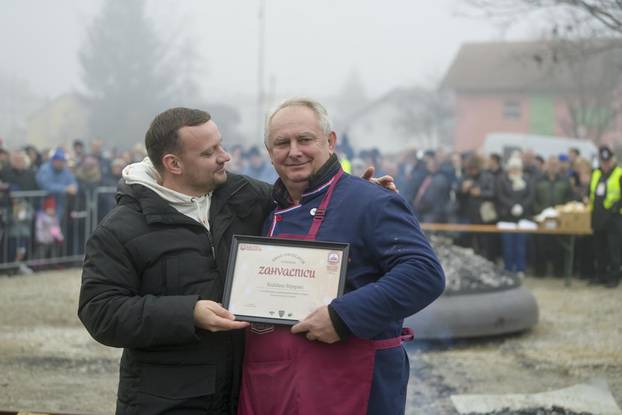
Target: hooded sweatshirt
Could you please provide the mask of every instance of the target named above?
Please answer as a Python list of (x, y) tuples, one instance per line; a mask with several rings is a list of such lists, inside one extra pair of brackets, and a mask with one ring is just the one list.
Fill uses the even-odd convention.
[(202, 224), (209, 230), (209, 214), (212, 192), (208, 193), (199, 197), (184, 194), (163, 186), (160, 184), (161, 178), (159, 174), (148, 157), (141, 162), (131, 164), (125, 167), (122, 172), (122, 177), (128, 185), (137, 184), (147, 187), (169, 203), (176, 210)]

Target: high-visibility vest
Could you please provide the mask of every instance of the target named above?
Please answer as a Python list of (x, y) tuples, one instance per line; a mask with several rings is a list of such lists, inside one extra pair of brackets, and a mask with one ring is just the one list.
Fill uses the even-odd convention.
[(344, 156), (340, 159), (340, 163), (344, 172), (348, 173), (348, 174), (352, 173), (352, 166), (350, 161)]
[[(604, 207), (608, 210), (612, 208), (613, 205), (621, 199), (620, 179), (622, 176), (622, 167), (616, 166), (610, 175), (606, 183), (606, 196), (603, 202)], [(596, 169), (592, 174), (590, 186), (590, 209), (593, 210), (596, 189), (602, 176), (602, 172), (600, 169)], [(619, 212), (622, 213), (622, 207)]]

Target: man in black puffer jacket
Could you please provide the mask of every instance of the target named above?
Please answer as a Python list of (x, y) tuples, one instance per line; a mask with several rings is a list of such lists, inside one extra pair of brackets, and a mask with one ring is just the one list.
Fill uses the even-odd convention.
[(126, 167), (117, 195), (117, 205), (100, 224), (87, 243), (80, 295), (78, 315), (91, 335), (105, 345), (124, 348), (121, 360), (116, 414), (222, 414), (235, 413), (239, 384), (241, 359), (245, 322), (234, 321), (234, 316), (219, 305), (222, 296), (232, 234), (258, 235), (263, 221), (272, 208), (271, 185), (224, 171), (230, 157), (223, 148), (218, 128), (207, 112), (175, 107), (155, 117), (146, 135), (146, 143), (149, 159)]

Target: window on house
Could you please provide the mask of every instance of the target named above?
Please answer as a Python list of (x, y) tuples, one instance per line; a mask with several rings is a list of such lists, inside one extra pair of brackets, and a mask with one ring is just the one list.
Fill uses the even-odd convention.
[(504, 102), (503, 115), (505, 119), (521, 119), (521, 106), (519, 102), (513, 100), (509, 100)]

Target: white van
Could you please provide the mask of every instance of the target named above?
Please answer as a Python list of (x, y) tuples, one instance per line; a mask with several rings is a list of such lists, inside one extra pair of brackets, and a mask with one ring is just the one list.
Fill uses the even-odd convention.
[(545, 159), (552, 155), (568, 154), (569, 148), (573, 147), (579, 149), (581, 156), (591, 161), (597, 157), (598, 149), (590, 140), (562, 137), (514, 133), (491, 133), (486, 136), (483, 147), (483, 151), (487, 154), (496, 153), (500, 154), (506, 161), (512, 153), (518, 150), (523, 152), (527, 150), (533, 150), (536, 154), (541, 156)]

